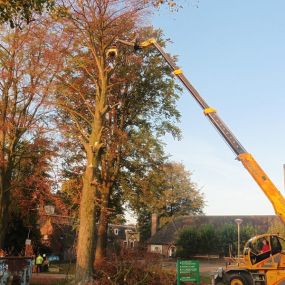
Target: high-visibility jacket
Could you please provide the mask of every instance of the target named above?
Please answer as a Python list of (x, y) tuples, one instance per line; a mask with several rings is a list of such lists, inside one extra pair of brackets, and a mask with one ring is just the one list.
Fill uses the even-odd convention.
[(43, 257), (40, 255), (39, 254), (36, 258), (36, 265), (41, 265), (43, 262)]

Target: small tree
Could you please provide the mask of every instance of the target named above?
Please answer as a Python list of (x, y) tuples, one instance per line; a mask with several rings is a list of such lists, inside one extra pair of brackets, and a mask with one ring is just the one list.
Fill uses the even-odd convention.
[[(219, 241), (218, 246), (219, 244), (218, 250), (219, 254), (222, 255), (228, 256), (230, 254), (236, 255), (238, 246), (237, 245), (238, 236), (237, 235), (237, 225), (233, 223), (228, 223), (223, 225), (222, 226), (222, 227), (218, 229), (218, 233), (217, 231)], [(258, 229), (250, 224), (242, 224), (240, 231), (240, 241), (241, 253), (243, 249), (245, 244), (250, 238), (254, 236), (258, 233)]]
[(15, 168), (12, 183), (11, 202), (7, 224), (8, 224), (6, 237), (4, 241), (4, 248), (14, 250), (11, 254), (15, 255), (19, 254), (24, 247), (26, 237), (28, 237), (33, 240), (34, 245), (40, 243), (40, 233), (37, 226), (39, 210), (43, 208), (48, 203), (52, 203), (56, 205), (58, 209), (60, 205), (57, 200), (55, 195), (51, 191), (53, 182), (50, 175), (52, 168), (52, 157), (56, 154), (54, 146), (52, 142), (46, 138), (38, 136), (33, 142), (25, 141), (21, 141), (19, 148), (27, 154), (21, 157)]
[(211, 224), (200, 225), (199, 230), (200, 239), (198, 250), (201, 253), (206, 254), (210, 254), (217, 253), (218, 249), (218, 242), (219, 242), (218, 238), (217, 231), (213, 225)]
[(142, 242), (146, 242), (147, 240), (151, 235), (151, 214), (149, 210), (145, 207), (141, 207), (141, 208), (139, 211), (139, 213), (137, 221), (138, 227), (140, 234), (140, 241)]
[(218, 233), (219, 243), (219, 251), (222, 255), (226, 256), (235, 255), (237, 251), (237, 228), (235, 224), (231, 223), (226, 223), (228, 224), (225, 224), (220, 228)]
[(178, 239), (176, 243), (177, 247), (177, 250), (176, 255), (182, 257), (188, 257), (195, 254), (199, 252), (200, 244), (200, 237), (199, 232), (197, 228), (191, 227), (187, 227), (180, 232), (179, 235)]

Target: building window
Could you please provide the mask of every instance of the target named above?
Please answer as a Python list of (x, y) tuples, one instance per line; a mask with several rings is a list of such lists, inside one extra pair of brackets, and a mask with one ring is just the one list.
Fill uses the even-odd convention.
[(55, 211), (55, 207), (52, 205), (46, 205), (44, 208), (46, 214), (49, 215), (54, 215)]
[(151, 252), (158, 253), (162, 254), (162, 245), (151, 245)]
[(119, 234), (119, 229), (115, 228), (114, 230), (114, 234), (117, 235)]

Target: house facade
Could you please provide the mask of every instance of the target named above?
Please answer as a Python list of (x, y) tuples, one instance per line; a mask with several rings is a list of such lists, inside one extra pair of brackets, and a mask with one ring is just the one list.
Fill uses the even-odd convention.
[(135, 225), (123, 225), (109, 224), (108, 229), (108, 240), (111, 245), (113, 241), (114, 242), (118, 243), (121, 247), (126, 248), (135, 248), (138, 246), (140, 239), (140, 235), (138, 231), (136, 229)]

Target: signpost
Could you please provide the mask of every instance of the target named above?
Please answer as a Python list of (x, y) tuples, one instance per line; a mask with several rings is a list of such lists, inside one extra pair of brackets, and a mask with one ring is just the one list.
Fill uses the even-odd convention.
[(182, 260), (178, 259), (177, 262), (177, 285), (181, 285), (181, 281), (184, 282), (194, 282), (198, 285), (200, 284), (200, 278), (199, 265), (199, 261), (195, 260)]

